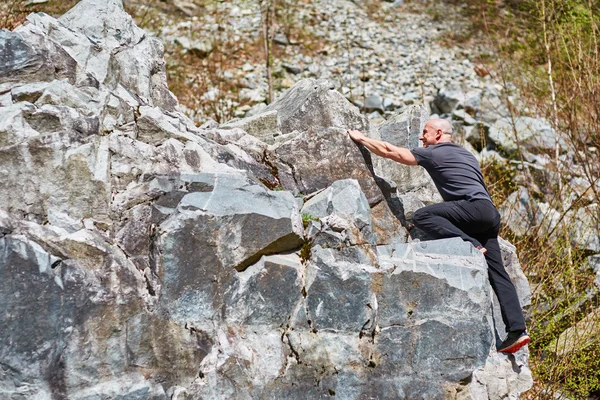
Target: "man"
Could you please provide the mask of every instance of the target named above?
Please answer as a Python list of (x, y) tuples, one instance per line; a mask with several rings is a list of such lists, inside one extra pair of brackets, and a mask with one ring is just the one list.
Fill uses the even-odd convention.
[(420, 137), (424, 147), (411, 150), (395, 146), (383, 141), (375, 140), (367, 137), (359, 131), (353, 130), (347, 131), (351, 138), (377, 155), (408, 165), (419, 165), (426, 168), (445, 202), (424, 207), (416, 211), (413, 218), (413, 224), (435, 238), (459, 237), (471, 243), (483, 253), (487, 262), (490, 282), (499, 300), (502, 316), (508, 335), (497, 351), (507, 353), (514, 353), (531, 341), (527, 334), (524, 318), (515, 288), (504, 267), (497, 235), (500, 227), (500, 215), (493, 204), (487, 189), (478, 163), (474, 156), (462, 147), (452, 143), (452, 128), (450, 123), (443, 119), (435, 119), (427, 122)]

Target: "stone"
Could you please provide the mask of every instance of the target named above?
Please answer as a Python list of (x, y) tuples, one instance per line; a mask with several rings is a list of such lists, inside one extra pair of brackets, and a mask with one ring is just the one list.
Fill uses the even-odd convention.
[(233, 129), (238, 128), (268, 144), (272, 144), (275, 143), (276, 138), (281, 135), (277, 111), (273, 109), (273, 111), (257, 114), (250, 117), (223, 124), (218, 127), (221, 129)]
[(552, 342), (550, 349), (559, 356), (566, 356), (572, 353), (575, 353), (583, 351), (591, 346), (598, 345), (599, 343), (597, 332), (597, 328), (600, 323), (600, 309), (596, 308), (590, 312), (581, 320), (561, 333), (559, 337)]
[[(519, 146), (527, 150), (537, 152), (546, 152), (553, 151), (556, 145), (557, 138), (557, 134), (548, 122), (541, 119), (526, 117), (514, 117), (514, 122), (506, 118), (498, 119), (490, 129), (488, 136), (488, 140), (503, 153), (509, 155), (514, 154), (517, 150), (517, 141), (519, 142)], [(562, 149), (566, 146), (563, 139), (559, 137), (559, 145)]]
[(281, 45), (286, 46), (290, 44), (289, 40), (285, 34), (280, 33), (276, 33), (273, 38), (274, 43)]
[(382, 200), (381, 192), (377, 186), (368, 165), (356, 144), (350, 139), (345, 130), (338, 128), (322, 129), (312, 128), (276, 147), (273, 151), (277, 157), (276, 163), (279, 180), (283, 187), (296, 193), (308, 194), (327, 187), (337, 180), (344, 179), (351, 177), (357, 180), (371, 206)]
[(205, 58), (213, 51), (213, 47), (212, 43), (208, 40), (191, 40), (186, 37), (180, 37), (175, 39), (175, 42), (179, 44), (186, 50), (200, 58)]
[(419, 138), (429, 117), (428, 113), (423, 106), (411, 106), (395, 113), (384, 122), (378, 128), (381, 139), (396, 146), (412, 149), (419, 147)]
[(382, 98), (378, 95), (375, 94), (368, 97), (367, 98), (365, 102), (365, 108), (366, 112), (370, 113), (374, 111), (376, 111), (382, 114), (385, 112), (385, 107), (383, 106), (383, 102)]
[[(0, 183), (1, 190), (6, 193), (10, 192), (12, 196), (4, 196), (0, 202), (0, 207), (9, 212), (43, 222), (57, 213), (70, 216), (69, 220), (80, 220), (92, 217), (102, 220), (108, 218), (109, 189), (106, 174), (108, 158), (107, 145), (101, 138), (94, 138), (87, 144), (74, 146), (66, 149), (59, 135), (38, 135), (30, 138), (17, 145), (0, 149), (0, 163), (4, 177)], [(53, 221), (61, 226), (65, 219), (61, 218)], [(69, 228), (73, 225), (69, 222), (62, 227)], [(46, 167), (52, 165), (51, 169)]]
[(570, 234), (571, 242), (580, 249), (595, 252), (600, 252), (600, 229), (598, 216), (600, 213), (600, 206), (596, 203), (581, 208), (572, 216)]
[[(453, 86), (441, 89), (434, 100), (434, 104), (441, 113), (450, 113), (460, 105), (472, 103), (481, 96), (479, 91), (464, 91), (462, 88)], [(464, 108), (472, 108), (468, 106)]]
[(139, 108), (139, 115), (136, 120), (137, 134), (137, 139), (149, 144), (157, 145), (170, 138), (173, 138), (184, 141), (194, 141), (198, 139), (196, 135), (188, 132), (186, 128), (181, 126), (179, 119), (168, 116), (162, 109), (155, 107), (143, 106)]
[(40, 83), (35, 83), (18, 86), (12, 89), (11, 92), (12, 102), (26, 102), (35, 103), (38, 98), (43, 94), (49, 83), (45, 82)]
[(508, 398), (518, 398), (519, 395), (528, 391), (533, 386), (533, 378), (531, 370), (529, 369), (526, 361), (521, 354), (515, 355), (513, 360), (499, 353), (492, 352), (486, 361), (486, 365), (475, 370), (473, 374), (473, 378), (469, 384), (467, 390), (458, 393), (456, 398), (460, 400), (472, 400), (483, 399), (498, 400)]
[[(410, 215), (411, 203), (432, 202), (435, 197), (409, 175), (392, 180), (375, 174), (372, 157), (347, 137), (346, 129), (359, 129), (378, 138), (381, 132), (325, 80), (304, 79), (264, 110), (251, 102), (265, 98), (264, 63), (243, 65), (239, 71), (222, 71), (226, 80), (241, 77), (245, 87), (231, 104), (250, 117), (228, 123), (228, 130), (213, 122), (199, 128), (181, 112), (185, 110), (204, 120), (201, 109), (180, 108), (166, 85), (163, 39), (170, 43), (185, 31), (217, 29), (210, 12), (202, 13), (190, 3), (175, 1), (174, 8), (186, 6), (194, 18), (155, 34), (137, 28), (119, 0), (84, 0), (58, 20), (44, 13), (30, 14), (27, 24), (0, 35), (0, 45), (20, 50), (0, 52), (0, 190), (7, 194), (0, 203), (0, 308), (0, 385), (2, 396), (13, 398), (125, 399), (250, 398), (444, 398), (482, 389), (508, 398), (527, 389), (525, 351), (516, 357), (520, 372), (495, 364), (502, 356), (489, 349), (494, 337), (489, 291), (481, 254), (461, 241), (409, 242), (402, 224)], [(433, 100), (431, 91), (451, 81), (482, 88), (467, 64), (452, 53), (440, 55), (423, 16), (389, 12), (382, 24), (373, 24), (353, 5), (333, 3), (309, 18), (336, 28), (317, 33), (331, 43), (312, 57), (294, 55), (297, 49), (288, 46), (287, 61), (303, 75), (355, 81), (364, 71), (364, 92), (414, 102)], [(226, 8), (231, 29), (218, 33), (243, 46), (257, 25), (257, 14), (242, 3), (214, 2), (216, 12)], [(389, 120), (387, 134), (415, 142), (425, 118), (417, 107), (398, 131)], [(498, 117), (476, 116), (486, 100), (484, 96), (455, 105), (482, 121)], [(406, 39), (380, 30), (388, 21), (405, 28)], [(303, 230), (300, 207), (319, 215)], [(431, 61), (443, 74), (415, 74)], [(344, 38), (343, 20), (362, 27)], [(364, 58), (363, 72), (346, 60)], [(433, 43), (430, 58), (422, 52), (422, 42)], [(271, 131), (271, 143), (251, 135)], [(209, 87), (205, 99), (224, 93)], [(345, 43), (346, 55), (338, 57), (338, 43)], [(347, 86), (344, 95), (361, 95)], [(386, 101), (384, 109), (401, 105)], [(376, 71), (386, 67), (385, 79)]]
[(368, 130), (368, 121), (362, 116), (357, 108), (352, 105), (338, 92), (333, 89), (331, 84), (327, 80), (304, 79), (285, 92), (276, 101), (265, 108), (263, 112), (277, 110), (282, 134), (287, 134), (293, 132), (305, 132), (308, 128), (317, 129), (336, 127), (343, 129), (357, 129), (363, 131)]
[(285, 70), (290, 73), (296, 75), (300, 74), (302, 72), (302, 68), (299, 66), (291, 64), (284, 63), (282, 65)]
[(73, 83), (75, 79), (75, 62), (65, 51), (43, 35), (39, 30), (32, 26), (19, 28), (12, 32), (4, 30), (0, 31), (0, 85), (5, 84), (13, 85), (19, 82), (24, 83), (46, 82), (58, 79), (67, 79)]
[[(395, 161), (373, 155), (373, 166), (375, 174), (379, 177), (394, 182), (399, 194), (417, 193), (420, 199), (429, 204), (433, 202), (440, 202), (441, 198), (430, 177), (424, 169), (403, 165)], [(421, 106), (410, 106), (394, 114), (386, 121), (368, 133), (369, 137), (386, 141), (396, 146), (407, 148), (414, 148), (419, 147), (419, 137), (429, 117), (426, 110)]]
[(302, 215), (305, 215), (318, 218), (324, 218), (330, 216), (334, 216), (341, 219), (342, 223), (337, 225), (343, 226), (342, 233), (344, 238), (348, 238), (350, 244), (354, 245), (368, 243), (375, 244), (372, 237), (372, 219), (368, 202), (365, 196), (362, 192), (358, 183), (355, 179), (347, 179), (333, 182), (331, 186), (320, 192), (306, 201), (301, 210)]

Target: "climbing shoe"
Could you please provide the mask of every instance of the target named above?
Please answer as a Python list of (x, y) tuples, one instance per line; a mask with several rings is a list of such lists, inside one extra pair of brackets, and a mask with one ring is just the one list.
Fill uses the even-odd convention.
[(514, 353), (530, 342), (530, 338), (525, 330), (518, 330), (509, 332), (507, 337), (502, 343), (498, 349), (498, 352), (507, 353)]

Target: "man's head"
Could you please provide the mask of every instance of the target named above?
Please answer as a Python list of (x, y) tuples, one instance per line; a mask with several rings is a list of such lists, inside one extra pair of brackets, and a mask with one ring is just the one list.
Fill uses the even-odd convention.
[(424, 147), (428, 147), (430, 145), (434, 145), (438, 143), (445, 142), (452, 142), (452, 127), (449, 121), (442, 119), (434, 119), (427, 122), (419, 139), (423, 142)]

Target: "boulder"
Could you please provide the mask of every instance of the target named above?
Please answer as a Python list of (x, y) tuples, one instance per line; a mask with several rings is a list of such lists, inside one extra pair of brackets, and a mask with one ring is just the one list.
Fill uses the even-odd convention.
[(349, 244), (353, 245), (366, 243), (375, 244), (372, 235), (372, 219), (368, 202), (357, 181), (353, 179), (335, 181), (331, 186), (310, 198), (304, 205), (301, 210), (303, 218), (317, 218), (319, 219), (332, 216), (342, 220), (336, 223), (332, 219), (328, 219), (328, 224), (331, 230), (338, 231), (343, 239), (347, 239)]
[(254, 115), (250, 117), (220, 125), (219, 128), (225, 130), (238, 128), (268, 144), (273, 144), (277, 138), (281, 135), (281, 131), (279, 128), (279, 123), (277, 110), (266, 112)]
[(41, 31), (32, 26), (23, 26), (12, 32), (4, 30), (0, 31), (0, 88), (8, 88), (26, 83), (47, 82), (57, 79), (68, 79), (71, 83), (75, 81), (76, 62), (66, 51), (43, 35)]
[(345, 130), (349, 129), (368, 130), (368, 120), (360, 113), (358, 109), (345, 99), (342, 94), (334, 90), (332, 85), (326, 80), (304, 79), (285, 92), (276, 101), (265, 108), (262, 113), (276, 110), (279, 120), (281, 132), (285, 135), (294, 132), (304, 132), (309, 128), (316, 130), (335, 127)]
[(273, 151), (277, 157), (276, 164), (278, 177), (283, 187), (296, 193), (308, 194), (327, 187), (337, 180), (345, 179), (350, 177), (357, 180), (370, 205), (376, 204), (382, 200), (382, 194), (376, 184), (368, 165), (356, 144), (350, 139), (345, 130), (338, 128), (320, 129), (312, 128), (303, 132), (296, 137), (276, 147)]
[[(409, 198), (431, 201), (420, 183), (406, 182), (410, 176), (394, 175), (396, 182), (374, 173), (371, 156), (348, 138), (346, 129), (360, 129), (410, 147), (416, 140), (426, 117), (418, 106), (370, 131), (367, 119), (325, 81), (303, 80), (262, 112), (221, 126), (211, 121), (200, 129), (180, 111), (166, 84), (162, 43), (135, 25), (119, 0), (83, 0), (59, 20), (42, 13), (29, 15), (28, 23), (12, 32), (0, 31), (0, 190), (5, 194), (0, 202), (0, 398), (118, 399), (252, 398), (443, 398), (484, 388), (489, 394), (502, 379), (511, 383), (527, 375), (502, 366), (495, 381), (487, 373), (500, 356), (494, 352), (490, 290), (481, 253), (459, 240), (406, 243), (407, 235), (400, 222), (410, 217)], [(528, 384), (524, 378), (519, 385), (498, 392), (512, 397)], [(300, 210), (312, 216), (304, 229)], [(234, 6), (231, 17), (244, 13)], [(247, 91), (262, 92), (259, 85)]]
[(487, 138), (494, 146), (506, 155), (511, 155), (515, 153), (518, 147), (534, 152), (548, 152), (553, 151), (556, 145), (556, 141), (559, 140), (559, 146), (564, 149), (567, 148), (564, 141), (560, 136), (557, 140), (557, 134), (547, 121), (541, 119), (528, 117), (514, 117), (513, 119), (505, 118), (498, 119), (490, 129)]
[(571, 227), (570, 232), (571, 242), (580, 249), (590, 251), (596, 253), (600, 252), (600, 206), (595, 203), (584, 207), (580, 208), (573, 214), (569, 218)]
[(452, 113), (456, 108), (460, 107), (465, 108), (469, 111), (477, 108), (481, 95), (480, 91), (473, 90), (471, 91), (466, 91), (459, 87), (447, 87), (439, 90), (433, 104), (441, 114), (445, 114)]

